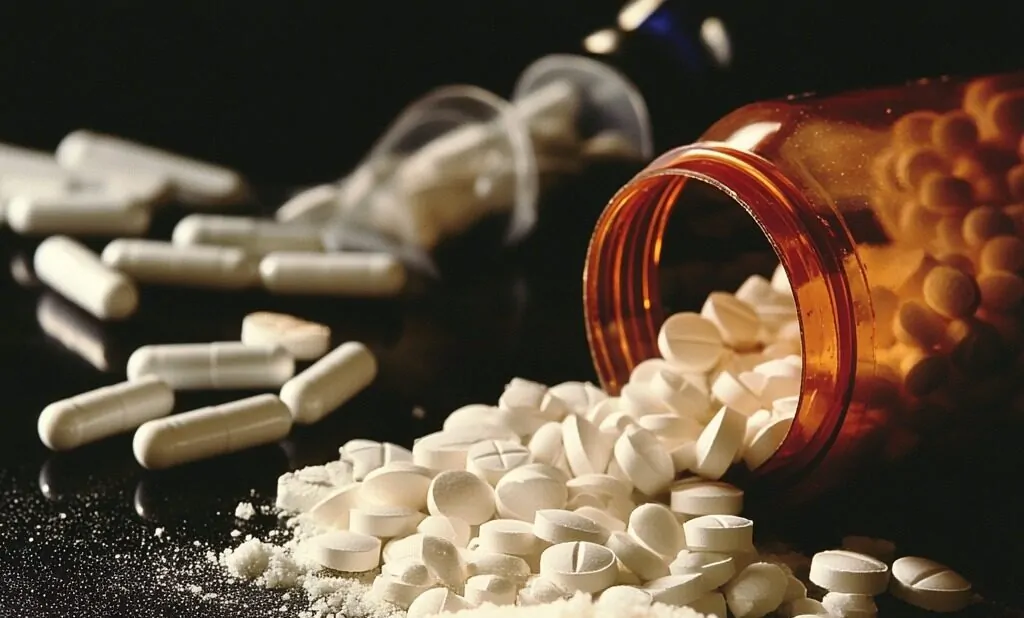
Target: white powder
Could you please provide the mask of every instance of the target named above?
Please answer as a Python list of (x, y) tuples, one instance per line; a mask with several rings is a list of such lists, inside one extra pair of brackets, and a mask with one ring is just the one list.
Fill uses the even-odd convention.
[(677, 607), (659, 603), (655, 603), (649, 606), (601, 603), (595, 603), (589, 595), (579, 593), (571, 598), (541, 605), (523, 606), (499, 606), (487, 605), (476, 608), (445, 614), (446, 618), (702, 618), (703, 615), (687, 607)]
[(238, 503), (234, 512), (236, 518), (244, 520), (248, 520), (255, 516), (256, 511), (253, 505), (249, 502), (243, 502)]

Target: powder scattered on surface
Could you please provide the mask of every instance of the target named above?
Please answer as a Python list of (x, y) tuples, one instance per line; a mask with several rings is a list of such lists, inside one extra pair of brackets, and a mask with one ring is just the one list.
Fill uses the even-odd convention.
[(249, 502), (242, 501), (238, 504), (234, 512), (236, 518), (244, 520), (248, 520), (255, 516), (256, 511), (253, 505)]
[(594, 602), (590, 595), (578, 594), (571, 598), (541, 605), (523, 606), (498, 606), (488, 605), (443, 615), (447, 618), (701, 618), (703, 615), (687, 607), (677, 607), (655, 602), (651, 606), (614, 604)]

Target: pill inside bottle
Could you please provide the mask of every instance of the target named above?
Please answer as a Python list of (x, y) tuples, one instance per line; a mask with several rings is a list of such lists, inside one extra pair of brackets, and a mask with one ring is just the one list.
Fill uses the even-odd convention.
[[(635, 387), (648, 385), (651, 371), (639, 369), (650, 359), (709, 386), (708, 409), (694, 413), (699, 423), (727, 408), (746, 417), (746, 423), (706, 425), (697, 441), (695, 467), (720, 471), (748, 491), (801, 502), (849, 478), (914, 454), (926, 443), (967, 448), (954, 428), (967, 421), (978, 427), (977, 401), (1005, 410), (1020, 393), (1021, 307), (1024, 291), (1018, 246), (1023, 239), (1014, 195), (1020, 158), (1022, 79), (923, 80), (906, 86), (831, 97), (801, 98), (770, 105), (756, 103), (735, 111), (714, 124), (697, 143), (665, 153), (613, 197), (595, 228), (585, 269), (584, 297), (589, 342), (603, 387), (637, 400)], [(790, 363), (797, 374), (779, 370)], [(984, 89), (988, 103), (976, 101)]]

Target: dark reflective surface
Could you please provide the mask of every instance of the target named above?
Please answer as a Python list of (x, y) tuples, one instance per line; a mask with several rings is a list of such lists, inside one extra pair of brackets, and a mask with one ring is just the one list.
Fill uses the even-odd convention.
[[(581, 322), (580, 273), (589, 231), (606, 197), (632, 173), (627, 169), (607, 169), (570, 184), (549, 196), (544, 227), (501, 268), (490, 263), (441, 280), (414, 296), (393, 302), (273, 297), (257, 292), (232, 294), (145, 288), (140, 313), (125, 324), (102, 325), (35, 283), (25, 265), (35, 243), (4, 233), (0, 246), (12, 268), (0, 283), (5, 303), (0, 328), (1, 387), (5, 397), (0, 436), (0, 616), (283, 616), (302, 608), (301, 593), (287, 601), (280, 593), (227, 582), (206, 555), (238, 544), (248, 533), (265, 537), (278, 523), (268, 510), (245, 522), (233, 518), (234, 507), (243, 499), (261, 508), (272, 504), (277, 476), (285, 471), (334, 459), (340, 443), (358, 436), (410, 444), (413, 438), (438, 428), (447, 412), (465, 403), (495, 401), (507, 379), (517, 375), (548, 382), (594, 378)], [(297, 428), (281, 443), (157, 473), (143, 471), (132, 458), (129, 434), (66, 453), (49, 453), (36, 437), (35, 420), (45, 403), (122, 380), (126, 355), (143, 343), (237, 339), (242, 316), (253, 310), (281, 310), (331, 325), (335, 342), (360, 338), (380, 358), (381, 374), (372, 387), (318, 425)], [(842, 534), (875, 534), (894, 539), (901, 549), (946, 561), (969, 577), (991, 602), (971, 610), (977, 616), (1024, 615), (1006, 607), (1024, 607), (1024, 573), (1014, 557), (1024, 554), (1023, 507), (1017, 499), (1017, 472), (1024, 461), (1012, 445), (1021, 428), (1008, 420), (1005, 444), (983, 444), (966, 453), (953, 448), (967, 439), (953, 436), (951, 447), (887, 478), (873, 479), (796, 513), (775, 513), (771, 504), (751, 505), (761, 539), (780, 538), (807, 552), (837, 544)], [(180, 393), (177, 411), (236, 399), (250, 392)], [(897, 603), (881, 601), (885, 615), (913, 615)], [(165, 236), (176, 215), (172, 210), (153, 234)]]

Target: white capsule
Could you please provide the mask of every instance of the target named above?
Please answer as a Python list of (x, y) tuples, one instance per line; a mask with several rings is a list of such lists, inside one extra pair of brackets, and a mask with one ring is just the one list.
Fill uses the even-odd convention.
[(263, 394), (226, 404), (203, 408), (146, 422), (136, 432), (133, 439), (133, 450), (138, 463), (148, 469), (163, 469), (276, 441), (287, 435), (293, 422), (287, 408), (275, 395)]
[(377, 374), (377, 361), (371, 351), (359, 342), (345, 342), (283, 385), (280, 394), (281, 399), (286, 403), (297, 423), (308, 424), (318, 421), (356, 395), (371, 383)]
[(259, 266), (260, 277), (265, 288), (272, 293), (322, 295), (383, 297), (397, 295), (405, 285), (407, 277), (405, 268), (396, 257), (383, 253), (333, 253), (329, 254), (294, 252), (273, 252), (264, 257)]
[(32, 235), (67, 234), (78, 236), (96, 236), (141, 235), (149, 228), (150, 214), (146, 209), (138, 205), (129, 197), (117, 195), (83, 193), (79, 194), (67, 194), (51, 197), (17, 197), (7, 202), (5, 215), (8, 223), (13, 230), (21, 234)]
[(255, 262), (241, 249), (229, 247), (177, 246), (162, 241), (118, 239), (108, 244), (102, 253), (103, 262), (128, 274), (141, 283), (232, 289), (246, 288), (255, 284), (258, 278)]
[(69, 238), (55, 235), (43, 241), (35, 251), (33, 265), (36, 276), (44, 283), (69, 300), (98, 318), (114, 320), (126, 318), (135, 312), (138, 302), (138, 295), (135, 285), (124, 275), (105, 266), (96, 255), (84, 246)]
[(277, 209), (274, 216), (277, 221), (284, 222), (318, 219), (322, 212), (328, 219), (333, 213), (333, 209), (337, 206), (339, 194), (338, 187), (333, 184), (323, 184), (301, 191), (293, 196)]
[(175, 390), (264, 388), (284, 384), (294, 373), (294, 361), (282, 347), (264, 345), (260, 346), (247, 345), (240, 342), (214, 342), (198, 344), (171, 344), (142, 346), (132, 353), (127, 362), (127, 375), (129, 380), (136, 380), (148, 375), (154, 375), (161, 378)]
[(277, 251), (322, 252), (324, 247), (320, 230), (312, 226), (286, 225), (274, 221), (250, 217), (192, 214), (181, 219), (175, 227), (172, 234), (172, 243), (179, 246), (200, 245), (229, 246), (240, 248), (253, 255), (264, 255)]
[(144, 422), (167, 415), (172, 411), (174, 403), (173, 392), (167, 384), (155, 377), (150, 377), (139, 381), (122, 383), (97, 389), (66, 399), (49, 404), (40, 414), (37, 425), (38, 433), (43, 443), (52, 450), (67, 450), (136, 428)]
[(245, 183), (239, 174), (226, 168), (163, 151), (126, 140), (85, 130), (77, 130), (65, 136), (56, 149), (55, 156), (60, 165), (68, 169), (81, 172), (101, 174), (110, 170), (130, 171), (134, 174), (164, 176), (171, 180), (178, 198), (186, 202), (202, 204), (219, 204), (237, 201), (246, 194)]

